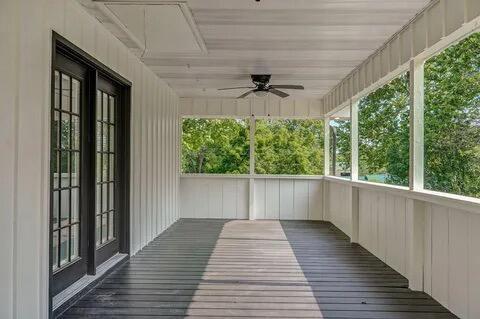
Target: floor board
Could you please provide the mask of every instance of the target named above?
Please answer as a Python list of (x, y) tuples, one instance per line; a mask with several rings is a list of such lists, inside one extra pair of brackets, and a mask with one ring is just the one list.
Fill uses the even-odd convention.
[(346, 236), (330, 223), (299, 221), (261, 221), (182, 219), (175, 224), (107, 278), (66, 312), (61, 318), (303, 318), (341, 318), (429, 319), (457, 318), (425, 293), (409, 291), (407, 280), (360, 246), (351, 244)]

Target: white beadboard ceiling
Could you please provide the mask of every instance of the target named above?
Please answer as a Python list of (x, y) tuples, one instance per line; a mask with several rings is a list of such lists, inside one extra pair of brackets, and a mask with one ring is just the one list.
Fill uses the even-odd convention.
[[(247, 86), (251, 84), (249, 74), (272, 74), (271, 84), (303, 84), (306, 91), (286, 91), (295, 96), (305, 96), (311, 98), (320, 98), (372, 53), (430, 2), (430, 0), (263, 0), (190, 0), (183, 1), (154, 0), (78, 0), (110, 30), (140, 57), (157, 75), (163, 79), (182, 97), (236, 97), (246, 90), (218, 91), (217, 88), (235, 86)], [(169, 6), (169, 13), (159, 8)], [(163, 22), (168, 17), (169, 23)]]

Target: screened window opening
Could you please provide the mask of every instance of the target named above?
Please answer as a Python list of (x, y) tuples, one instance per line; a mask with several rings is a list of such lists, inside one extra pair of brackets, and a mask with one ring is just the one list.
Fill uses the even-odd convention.
[(330, 157), (330, 175), (346, 178), (350, 178), (351, 174), (351, 123), (349, 114), (346, 115), (342, 113), (349, 113), (349, 110), (343, 110), (341, 115), (334, 115), (334, 119), (330, 121), (329, 125), (330, 133), (330, 147), (329, 151)]
[(321, 175), (324, 171), (324, 125), (322, 120), (304, 120), (290, 119), (280, 120), (260, 119), (256, 121), (255, 140), (255, 174), (262, 174), (310, 175)]
[(52, 158), (53, 180), (52, 195), (53, 199), (52, 218), (53, 223), (52, 232), (53, 243), (52, 256), (53, 260), (52, 267), (55, 272), (79, 258), (80, 244), (80, 220), (79, 207), (80, 185), (79, 181), (80, 175), (80, 114), (81, 82), (73, 77), (58, 71), (54, 71), (54, 101), (52, 129)]
[(405, 73), (366, 96), (358, 101), (359, 153), (359, 179), (371, 182), (408, 186), (409, 180), (409, 74)]
[(425, 155), (425, 188), (430, 190), (480, 198), (480, 53), (480, 33), (475, 33), (426, 61), (425, 66), (425, 111), (424, 115)]
[(208, 119), (184, 118), (182, 124), (182, 154), (181, 161), (182, 173), (232, 174), (249, 174), (249, 121), (245, 119)]

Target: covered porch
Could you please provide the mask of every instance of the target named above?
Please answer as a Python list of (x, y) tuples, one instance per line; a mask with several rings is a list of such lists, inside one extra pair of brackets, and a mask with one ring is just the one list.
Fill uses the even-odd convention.
[(103, 318), (266, 318), (395, 319), (480, 318), (480, 0), (256, 0), (3, 0), (0, 5), (0, 116), (0, 319)]

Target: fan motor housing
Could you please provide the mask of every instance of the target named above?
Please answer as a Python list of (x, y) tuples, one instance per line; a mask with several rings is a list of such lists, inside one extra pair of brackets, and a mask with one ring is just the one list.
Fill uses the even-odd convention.
[(252, 74), (251, 77), (253, 83), (260, 86), (264, 87), (269, 83), (271, 76), (272, 75), (266, 74)]

